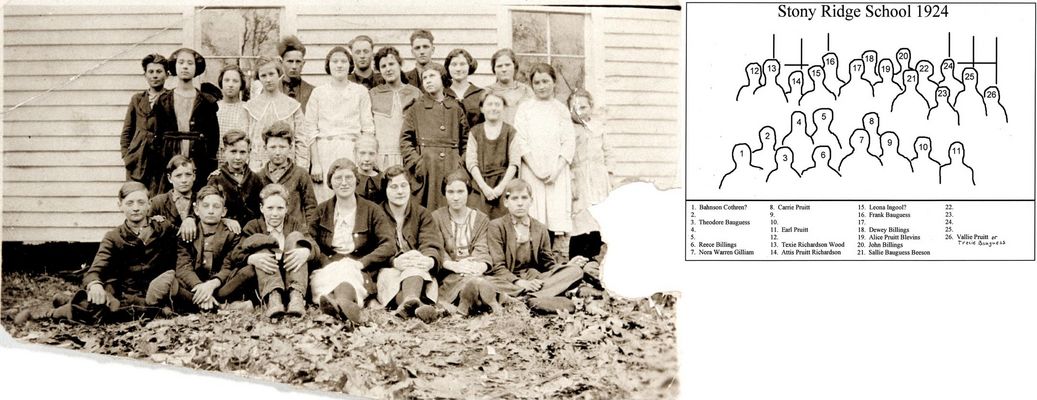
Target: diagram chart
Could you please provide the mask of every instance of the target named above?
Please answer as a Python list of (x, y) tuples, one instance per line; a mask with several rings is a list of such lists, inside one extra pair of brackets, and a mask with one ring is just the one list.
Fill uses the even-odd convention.
[(750, 4), (693, 4), (688, 11), (688, 54), (686, 158), (687, 259), (822, 260), (982, 260), (1034, 258), (1034, 4), (910, 4), (754, 3)]

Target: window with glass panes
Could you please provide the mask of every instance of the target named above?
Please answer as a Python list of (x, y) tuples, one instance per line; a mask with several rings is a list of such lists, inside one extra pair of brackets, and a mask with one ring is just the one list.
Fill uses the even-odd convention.
[(219, 73), (225, 65), (234, 64), (239, 65), (246, 74), (253, 75), (253, 63), (259, 55), (276, 53), (276, 47), (279, 39), (283, 8), (273, 8), (237, 7), (231, 8), (208, 7), (196, 9), (196, 36), (198, 51), (205, 56), (207, 64), (202, 82), (217, 82)]
[(571, 92), (577, 88), (585, 87), (586, 56), (585, 51), (585, 14), (525, 11), (513, 11), (511, 15), (512, 25), (512, 48), (515, 52), (520, 66), (518, 79), (529, 84), (529, 71), (533, 64), (543, 62), (553, 66), (558, 76), (556, 83), (556, 97), (564, 103)]

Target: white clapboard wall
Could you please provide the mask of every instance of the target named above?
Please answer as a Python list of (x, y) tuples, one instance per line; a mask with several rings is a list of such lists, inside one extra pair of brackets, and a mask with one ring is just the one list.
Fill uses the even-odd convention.
[[(3, 241), (99, 241), (106, 230), (118, 224), (123, 219), (117, 208), (116, 193), (125, 176), (119, 149), (119, 136), (129, 100), (133, 93), (146, 88), (139, 59), (151, 52), (168, 54), (183, 44), (184, 11), (182, 7), (70, 7), (6, 6), (4, 10), (4, 110), (3, 135), (4, 161), (3, 184)], [(71, 82), (70, 78), (110, 58), (109, 62)], [(9, 108), (52, 88), (56, 89), (14, 110)]]
[[(25, 242), (70, 241), (95, 242), (122, 220), (114, 195), (125, 176), (119, 151), (119, 135), (130, 96), (145, 87), (139, 60), (152, 51), (166, 55), (193, 40), (194, 21), (189, 6), (10, 6), (4, 7), (3, 240)], [(680, 13), (672, 11), (607, 8), (588, 12), (592, 33), (588, 39), (588, 86), (606, 111), (610, 138), (618, 158), (617, 175), (673, 185), (677, 174), (680, 141)], [(425, 27), (436, 35), (434, 61), (440, 62), (451, 49), (461, 47), (470, 51), (480, 64), (472, 82), (482, 87), (494, 81), (489, 62), (494, 51), (510, 44), (507, 8), (477, 6), (451, 10), (378, 11), (365, 8), (308, 5), (286, 7), (286, 33), (295, 32), (308, 47), (305, 78), (315, 84), (324, 83), (323, 58), (329, 49), (362, 33), (373, 37), (377, 46), (394, 45), (405, 58), (405, 70), (413, 66), (408, 41), (411, 30)], [(41, 94), (38, 98), (12, 111), (10, 107)], [(71, 81), (73, 77), (95, 66), (99, 67)]]

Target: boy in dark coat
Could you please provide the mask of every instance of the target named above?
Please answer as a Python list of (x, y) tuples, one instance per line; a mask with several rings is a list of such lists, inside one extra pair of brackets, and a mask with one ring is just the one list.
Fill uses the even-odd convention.
[(488, 274), (501, 278), (518, 286), (521, 290), (511, 295), (524, 294), (530, 297), (530, 305), (535, 309), (543, 311), (574, 310), (572, 302), (560, 295), (581, 281), (584, 271), (578, 266), (571, 263), (556, 264), (550, 243), (549, 232), (544, 224), (530, 217), (528, 213), (531, 202), (531, 189), (527, 183), (521, 179), (514, 179), (505, 187), (504, 200), (510, 214), (490, 222), (487, 239), (491, 260), (491, 265)]
[(277, 183), (285, 187), (289, 191), (287, 200), (288, 212), (291, 218), (307, 225), (312, 225), (316, 219), (316, 210), (317, 202), (315, 196), (312, 179), (307, 171), (297, 166), (289, 155), (294, 154), (293, 145), (294, 137), (291, 126), (284, 122), (278, 121), (273, 124), (263, 133), (263, 137), (269, 161), (258, 173), (260, 180), (264, 187), (273, 183)]
[(131, 182), (124, 183), (119, 192), (119, 207), (126, 217), (125, 222), (107, 233), (103, 239), (92, 263), (83, 279), (83, 289), (74, 294), (70, 302), (54, 308), (49, 307), (33, 310), (24, 310), (14, 319), (19, 324), (31, 319), (51, 318), (72, 320), (89, 324), (124, 321), (157, 315), (161, 306), (177, 289), (173, 268), (176, 257), (176, 231), (170, 223), (148, 217), (150, 206), (146, 187), (140, 182)]
[(153, 111), (153, 107), (160, 95), (166, 92), (164, 85), (168, 76), (166, 70), (166, 58), (158, 54), (150, 54), (142, 59), (141, 63), (149, 89), (132, 95), (125, 117), (120, 139), (121, 154), (127, 171), (127, 179), (144, 183), (148, 188), (150, 196), (159, 193), (163, 175), (163, 165), (165, 161), (156, 151), (161, 148), (156, 141), (156, 121)]
[(237, 248), (240, 238), (236, 233), (227, 228), (223, 221), (226, 210), (224, 206), (224, 197), (219, 188), (215, 186), (205, 186), (199, 192), (193, 209), (200, 220), (198, 238), (189, 242), (179, 242), (176, 271), (176, 277), (180, 284), (176, 303), (188, 305), (188, 309), (210, 310), (216, 307), (221, 301), (245, 298), (250, 289), (254, 289), (255, 271), (250, 267), (243, 268), (243, 259), (234, 260), (231, 253)]
[(259, 194), (263, 187), (263, 181), (248, 166), (249, 153), (251, 144), (245, 132), (238, 130), (230, 130), (223, 136), (223, 164), (208, 177), (208, 185), (219, 186), (225, 195), (226, 218), (236, 221), (241, 226), (261, 216), (259, 209), (260, 200)]

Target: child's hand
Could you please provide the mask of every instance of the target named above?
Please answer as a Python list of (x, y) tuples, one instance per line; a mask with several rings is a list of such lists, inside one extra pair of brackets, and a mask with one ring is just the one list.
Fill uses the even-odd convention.
[(92, 304), (101, 305), (106, 303), (107, 294), (102, 284), (101, 285), (99, 281), (95, 281), (88, 285), (88, 299)]
[(294, 272), (305, 265), (311, 253), (309, 249), (304, 247), (300, 247), (286, 252), (285, 263), (285, 268), (287, 272)]
[(600, 279), (600, 264), (595, 261), (591, 261), (586, 263), (582, 270), (588, 275), (596, 279)]
[(576, 266), (581, 268), (589, 262), (589, 259), (583, 256), (578, 255), (569, 260), (569, 264), (572, 265)]
[(224, 224), (229, 230), (235, 234), (241, 234), (241, 228), (240, 224), (235, 219), (225, 218), (222, 220)]
[(193, 294), (193, 303), (200, 306), (203, 304), (208, 303), (214, 300), (212, 294), (220, 284), (219, 279), (213, 279), (197, 285), (192, 289)]
[(479, 183), (480, 190), (483, 194), (487, 201), (491, 201), (497, 198), (499, 196), (495, 192), (495, 190), (488, 185), (484, 183)]
[(189, 217), (184, 219), (180, 227), (178, 232), (178, 236), (184, 241), (189, 242), (193, 241), (197, 236), (197, 227), (195, 221), (193, 217)]
[(252, 265), (258, 269), (269, 274), (277, 273), (278, 266), (273, 254), (267, 253), (257, 253), (249, 256), (247, 260), (248, 264)]
[(528, 292), (534, 292), (540, 290), (542, 286), (542, 282), (538, 280), (528, 280), (520, 279), (515, 282), (516, 285)]
[(470, 261), (465, 263), (468, 268), (468, 273), (474, 275), (483, 275), (489, 267), (485, 263), (479, 262)]

